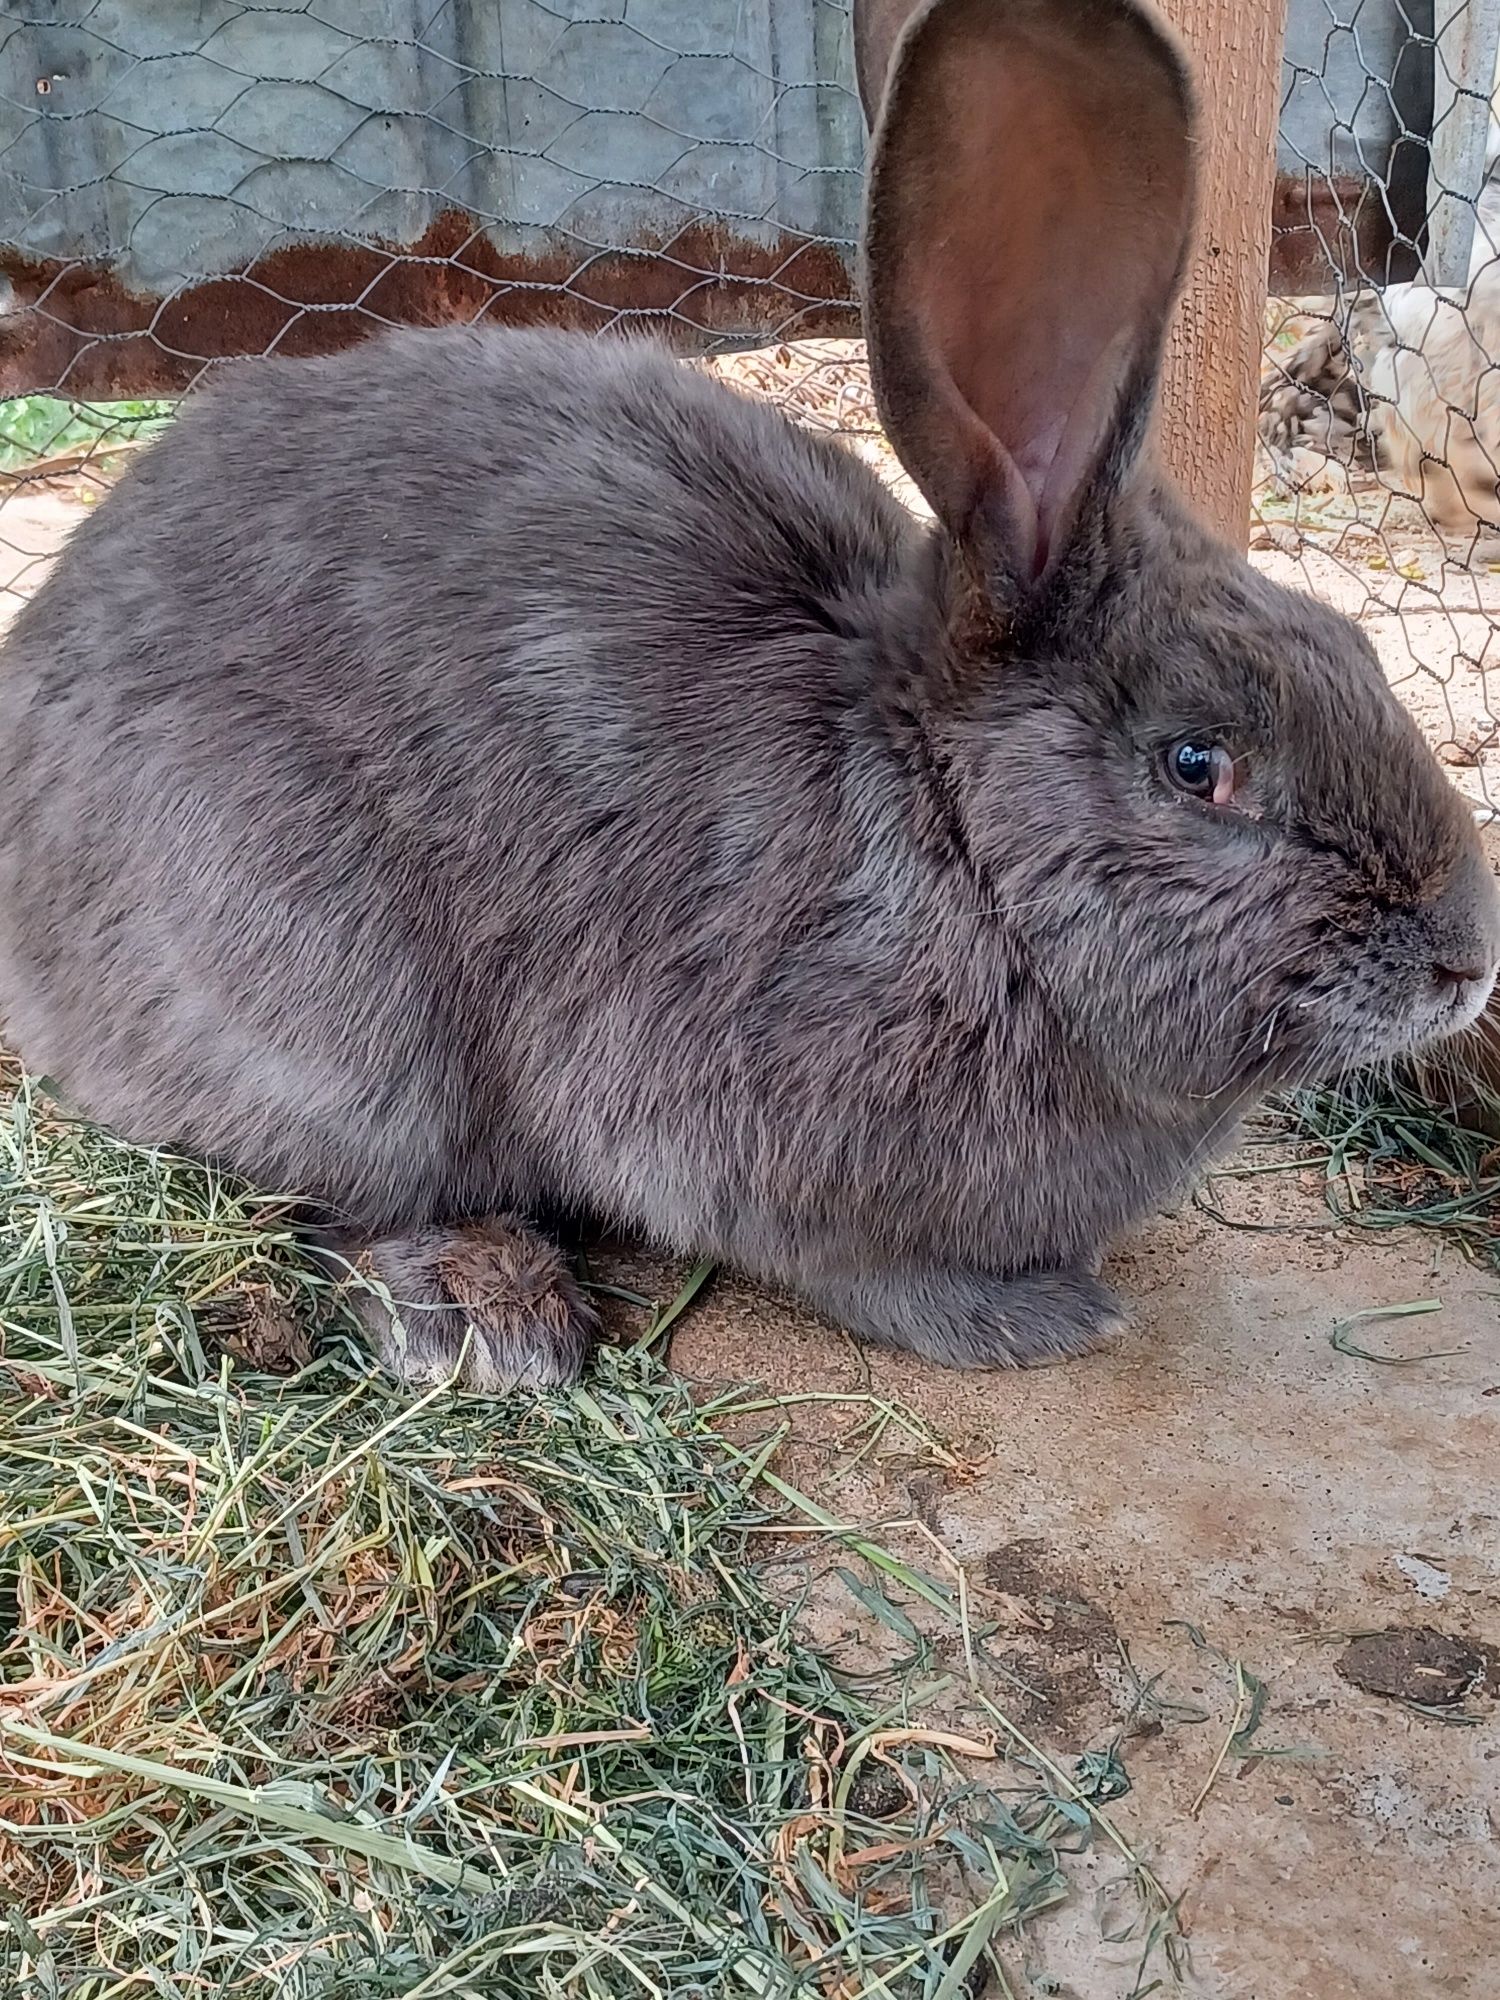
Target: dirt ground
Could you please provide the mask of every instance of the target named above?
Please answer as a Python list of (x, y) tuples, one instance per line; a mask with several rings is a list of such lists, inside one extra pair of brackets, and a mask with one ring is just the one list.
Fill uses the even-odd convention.
[(17, 486), (8, 491), (0, 488), (0, 629), (39, 587), (54, 558), (92, 503), (91, 490), (72, 481), (38, 486)]
[[(1118, 1737), (1132, 1788), (1111, 1813), (1180, 1904), (1192, 1956), (1186, 1991), (1218, 2000), (1493, 2000), (1500, 1991), (1500, 1686), (1493, 1648), (1500, 1647), (1500, 1283), (1469, 1268), (1441, 1238), (1335, 1230), (1301, 1176), (1278, 1174), (1220, 1189), (1229, 1211), (1277, 1229), (1235, 1230), (1192, 1209), (1160, 1220), (1119, 1252), (1114, 1277), (1136, 1306), (1137, 1326), (1110, 1355), (1023, 1376), (960, 1377), (853, 1345), (795, 1308), (722, 1281), (677, 1329), (674, 1363), (703, 1384), (756, 1379), (785, 1404), (794, 1433), (779, 1462), (836, 1515), (879, 1521), (952, 1580), (962, 1571), (977, 1620), (994, 1624), (1014, 1722), (1065, 1763)], [(1479, 804), (1500, 782), (1485, 682), (1500, 613), (1500, 574), (1452, 568), (1412, 522), (1372, 530), (1336, 512), (1304, 525), (1273, 538), (1254, 559), (1358, 614), (1433, 738), (1458, 743), (1454, 775)], [(1077, 1862), (1077, 1893), (1012, 1956), (1017, 1995), (1131, 2000), (1140, 1943), (1116, 1943), (1108, 1858)], [(1471, 1645), (1445, 1720), (1370, 1688), (1393, 1675), (1345, 1666), (1351, 1634), (1429, 1628)], [(11, 490), (0, 505), (0, 615), (30, 595), (93, 491), (73, 482)], [(853, 1473), (841, 1439), (868, 1414), (868, 1402), (798, 1402), (808, 1392), (897, 1399), (929, 1423), (948, 1454), (868, 1455)], [(1428, 1298), (1442, 1301), (1437, 1313), (1359, 1328), (1380, 1351), (1456, 1350), (1399, 1368), (1334, 1350), (1329, 1335), (1349, 1315)], [(854, 1606), (819, 1603), (820, 1637), (853, 1650), (870, 1642)], [(862, 389), (838, 353), (821, 406), (845, 422)], [(1257, 1680), (1268, 1704), (1245, 1748), (1219, 1758)], [(1418, 1662), (1406, 1692), (1441, 1691), (1441, 1669)]]
[[(1438, 1238), (1328, 1230), (1326, 1210), (1286, 1175), (1252, 1202), (1244, 1182), (1221, 1187), (1228, 1211), (1264, 1222), (1305, 1222), (1309, 1233), (1244, 1233), (1191, 1210), (1161, 1219), (1119, 1252), (1111, 1274), (1133, 1304), (1137, 1324), (1112, 1354), (1024, 1375), (960, 1376), (856, 1345), (793, 1307), (724, 1282), (679, 1327), (673, 1364), (704, 1385), (756, 1379), (773, 1398), (841, 1392), (849, 1403), (786, 1404), (795, 1439), (780, 1462), (837, 1517), (906, 1524), (914, 1561), (940, 1576), (962, 1567), (976, 1620), (998, 1625), (993, 1649), (1022, 1683), (1001, 1693), (1012, 1719), (1064, 1764), (1117, 1738), (1133, 1789), (1110, 1812), (1181, 1905), (1191, 1958), (1184, 1991), (1213, 2000), (1491, 2000), (1500, 1988), (1500, 1620), (1500, 1291)], [(1109, 1944), (1119, 1863), (1099, 1848), (1077, 1874), (1078, 1894), (1013, 1957), (1017, 1995), (1128, 2000), (1141, 1943)], [(1438, 1720), (1343, 1678), (1350, 1635), (1425, 1627), (1471, 1643), (1459, 1669), (1480, 1679), (1452, 1712), (1477, 1721)], [(959, 1465), (865, 1461), (853, 1475), (838, 1441), (867, 1418), (869, 1395), (902, 1403), (933, 1427)], [(1405, 1367), (1383, 1366), (1334, 1350), (1329, 1336), (1350, 1314), (1432, 1298), (1440, 1312), (1360, 1327), (1361, 1343), (1384, 1352), (1458, 1351)], [(1267, 1689), (1252, 1756), (1228, 1756), (1196, 1817), (1192, 1809), (1237, 1718), (1236, 1660)], [(870, 1633), (847, 1598), (842, 1613), (824, 1603), (819, 1636), (858, 1651)], [(1406, 1691), (1445, 1685), (1421, 1665)]]

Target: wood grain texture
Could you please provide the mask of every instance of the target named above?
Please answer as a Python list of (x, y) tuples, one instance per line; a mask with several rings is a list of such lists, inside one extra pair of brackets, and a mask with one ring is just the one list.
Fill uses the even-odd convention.
[(1169, 338), (1156, 436), (1157, 455), (1213, 528), (1236, 546), (1244, 547), (1249, 529), (1254, 439), (1266, 293), (1286, 0), (1160, 0), (1159, 11), (1185, 41), (1193, 60), (1201, 107), (1199, 226), (1194, 255)]
[(1466, 286), (1475, 229), (1475, 205), (1483, 185), (1500, 39), (1500, 0), (1449, 0), (1439, 6), (1434, 65), (1431, 164), (1428, 181), (1428, 243), (1423, 274), (1434, 287)]

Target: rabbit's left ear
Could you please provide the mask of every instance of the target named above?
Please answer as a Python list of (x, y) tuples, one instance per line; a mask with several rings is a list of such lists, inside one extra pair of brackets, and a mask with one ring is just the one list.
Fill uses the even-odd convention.
[(949, 533), (1024, 588), (1036, 583), (1065, 550), (1087, 495), (1123, 484), (1144, 440), (1171, 307), (1190, 240), (1194, 196), (1192, 95), (1179, 47), (1141, 0), (856, 0), (855, 28), (861, 93), (874, 124), (864, 245), (866, 327), (876, 397), (895, 450)]
[(866, 124), (872, 134), (876, 130), (895, 45), (908, 21), (921, 8), (922, 0), (856, 0), (853, 16), (854, 48), (857, 82)]

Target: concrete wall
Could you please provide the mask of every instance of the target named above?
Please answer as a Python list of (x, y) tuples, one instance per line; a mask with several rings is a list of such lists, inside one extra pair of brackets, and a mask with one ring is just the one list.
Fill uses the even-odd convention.
[[(853, 328), (853, 263), (864, 133), (853, 85), (847, 0), (260, 0), (0, 0), (0, 265), (13, 309), (0, 320), (0, 395), (63, 380), (81, 393), (171, 390), (223, 353), (332, 346), (374, 318), (501, 316), (597, 325), (646, 316), (691, 346)], [(1432, 0), (1291, 0), (1277, 189), (1277, 257), (1312, 289), (1332, 263), (1368, 267), (1422, 228)]]

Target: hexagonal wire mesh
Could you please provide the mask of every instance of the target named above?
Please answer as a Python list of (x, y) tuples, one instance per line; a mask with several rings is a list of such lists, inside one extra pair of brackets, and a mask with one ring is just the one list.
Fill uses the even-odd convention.
[[(852, 276), (863, 146), (846, 3), (834, 0), (318, 0), (0, 0), (0, 399), (0, 593), (0, 611), (33, 592), (69, 525), (185, 393), (225, 358), (320, 353), (389, 323), (492, 320), (610, 329), (647, 325), (701, 354), (858, 331)], [(859, 357), (842, 343), (745, 360), (739, 372), (816, 423), (874, 433)]]
[[(852, 271), (863, 135), (854, 93), (847, 0), (199, 0), (0, 0), (0, 274), (0, 543), (0, 614), (33, 591), (70, 525), (202, 375), (230, 356), (321, 352), (392, 321), (530, 321), (609, 329), (648, 324), (804, 420), (846, 433), (889, 474), (855, 333)], [(1290, 0), (1252, 546), (1257, 561), (1345, 607), (1366, 626), (1400, 688), (1478, 806), (1500, 795), (1500, 734), (1487, 678), (1500, 660), (1500, 382), (1500, 135), (1491, 118), (1500, 0), (1432, 0)]]
[(1292, 0), (1284, 71), (1272, 265), (1251, 546), (1256, 562), (1345, 609), (1366, 629), (1392, 678), (1485, 820), (1500, 797), (1500, 738), (1494, 673), (1500, 666), (1500, 170), (1499, 0), (1301, 0)]

